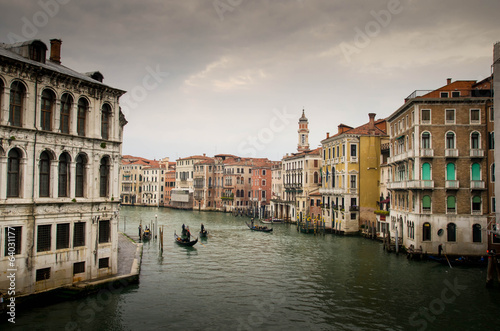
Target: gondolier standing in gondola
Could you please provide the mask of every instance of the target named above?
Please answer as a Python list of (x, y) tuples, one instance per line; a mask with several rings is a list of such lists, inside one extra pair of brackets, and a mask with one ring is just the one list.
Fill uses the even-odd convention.
[(251, 227), (254, 228), (254, 218), (251, 218)]
[(205, 231), (203, 223), (201, 223), (201, 233), (204, 233)]
[(187, 226), (185, 230), (186, 231), (187, 239), (188, 243), (190, 240), (190, 236), (191, 236), (189, 228), (189, 226)]

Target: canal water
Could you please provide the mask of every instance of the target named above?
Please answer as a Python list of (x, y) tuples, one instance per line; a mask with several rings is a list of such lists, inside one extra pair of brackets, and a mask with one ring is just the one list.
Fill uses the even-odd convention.
[[(16, 317), (16, 330), (158, 330), (162, 329), (229, 330), (406, 330), (442, 329), (473, 330), (498, 329), (500, 321), (500, 285), (490, 289), (485, 288), (486, 270), (479, 268), (452, 268), (431, 262), (408, 261), (404, 256), (384, 253), (381, 243), (358, 237), (345, 237), (328, 234), (319, 236), (298, 233), (293, 225), (273, 224), (273, 233), (251, 232), (245, 224), (246, 218), (234, 217), (228, 214), (139, 207), (122, 207), (120, 231), (137, 237), (139, 222), (149, 223), (157, 216), (158, 224), (164, 226), (164, 250), (160, 252), (158, 242), (152, 241), (144, 245), (140, 283), (121, 289), (110, 288), (84, 299), (37, 307), (19, 311)], [(179, 247), (173, 242), (174, 231), (180, 233), (182, 224), (188, 225), (196, 236), (202, 222), (208, 230), (210, 237), (191, 248)], [(11, 325), (0, 321), (0, 329), (10, 329)]]

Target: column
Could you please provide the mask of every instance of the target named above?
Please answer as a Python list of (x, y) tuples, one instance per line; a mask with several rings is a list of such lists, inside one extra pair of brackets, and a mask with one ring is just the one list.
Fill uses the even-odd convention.
[(57, 198), (58, 196), (58, 186), (59, 182), (58, 173), (58, 169), (59, 161), (55, 159), (56, 160), (51, 160), (50, 167), (50, 192), (49, 196), (52, 198)]
[(68, 197), (71, 199), (75, 198), (76, 180), (76, 163), (74, 160), (69, 163), (69, 192)]
[(7, 171), (7, 165), (8, 157), (6, 156), (0, 156), (0, 200), (4, 200), (6, 199), (7, 185), (7, 180), (8, 176)]

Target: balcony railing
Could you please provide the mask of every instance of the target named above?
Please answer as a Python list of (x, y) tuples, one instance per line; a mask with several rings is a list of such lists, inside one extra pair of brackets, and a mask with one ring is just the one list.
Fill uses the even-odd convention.
[(399, 181), (395, 182), (388, 182), (387, 184), (387, 188), (390, 189), (406, 189), (407, 187), (407, 181)]
[(434, 150), (429, 148), (423, 148), (421, 149), (420, 150), (420, 156), (423, 157), (434, 157)]
[(333, 189), (331, 188), (320, 188), (319, 191), (320, 194), (333, 194)]
[(484, 150), (482, 149), (470, 149), (470, 157), (480, 157), (480, 158), (484, 157)]
[(434, 181), (430, 180), (414, 180), (408, 182), (408, 188), (415, 189), (433, 189), (434, 187)]
[(471, 180), (470, 183), (470, 189), (485, 189), (485, 181), (479, 180)]
[(445, 157), (458, 157), (459, 155), (458, 149), (445, 149)]
[(459, 187), (459, 181), (457, 180), (446, 180), (445, 184), (445, 188), (450, 189), (458, 189)]

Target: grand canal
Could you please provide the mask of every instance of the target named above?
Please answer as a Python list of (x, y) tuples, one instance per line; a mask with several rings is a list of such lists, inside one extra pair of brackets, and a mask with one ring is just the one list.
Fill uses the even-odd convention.
[[(408, 261), (405, 257), (384, 253), (381, 243), (357, 237), (342, 237), (333, 235), (317, 236), (298, 233), (293, 225), (275, 224), (273, 234), (249, 231), (244, 222), (245, 218), (233, 217), (228, 214), (138, 207), (123, 207), (121, 213), (122, 222), (119, 230), (136, 236), (139, 220), (149, 223), (157, 214), (158, 224), (164, 226), (164, 250), (160, 252), (158, 242), (153, 241), (144, 245), (140, 284), (120, 289), (107, 290), (84, 299), (37, 307), (19, 311), (16, 320), (16, 329), (37, 330), (149, 330), (174, 329), (221, 330), (338, 330), (387, 329), (397, 330), (416, 329), (474, 329), (481, 330), (498, 328), (500, 305), (500, 286), (490, 289), (485, 288), (486, 269), (451, 268), (431, 262)], [(202, 222), (209, 231), (210, 237), (191, 248), (177, 247), (173, 241), (174, 230), (179, 233), (183, 223), (190, 226), (193, 233), (197, 233)], [(1, 321), (0, 330), (12, 327)]]

